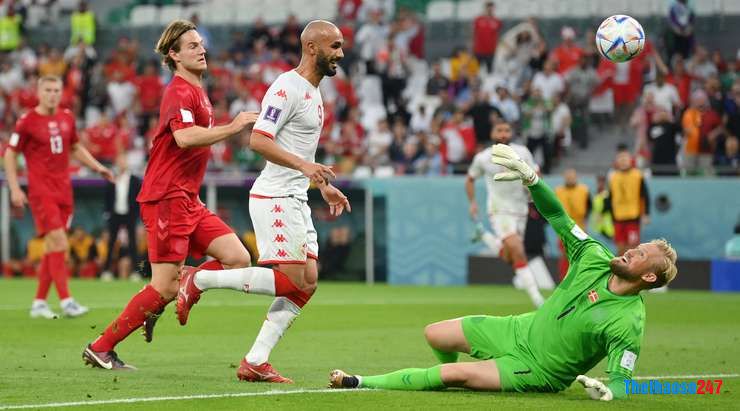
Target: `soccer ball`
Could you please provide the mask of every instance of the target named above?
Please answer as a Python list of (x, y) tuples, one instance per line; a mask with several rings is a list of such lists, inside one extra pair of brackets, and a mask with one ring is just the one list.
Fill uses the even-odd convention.
[(639, 54), (643, 50), (645, 42), (645, 34), (643, 29), (639, 22), (630, 16), (624, 15), (614, 15), (604, 20), (599, 27), (596, 33), (596, 46), (600, 53), (607, 59), (614, 62), (624, 62), (630, 60)]

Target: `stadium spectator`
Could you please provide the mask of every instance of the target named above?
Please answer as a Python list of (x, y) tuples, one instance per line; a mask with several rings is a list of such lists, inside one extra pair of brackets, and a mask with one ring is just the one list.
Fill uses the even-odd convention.
[(689, 4), (688, 0), (671, 0), (667, 17), (669, 29), (666, 34), (666, 42), (668, 58), (672, 59), (674, 55), (678, 54), (686, 58), (690, 57), (694, 43), (694, 21), (695, 15)]
[(552, 126), (553, 138), (553, 157), (559, 159), (571, 145), (572, 139), (572, 135), (571, 128), (573, 119), (570, 109), (560, 94), (556, 94), (553, 99), (552, 106), (553, 108), (550, 122)]
[(649, 224), (650, 202), (647, 186), (643, 173), (633, 165), (633, 157), (625, 147), (620, 147), (616, 156), (615, 167), (608, 177), (608, 190), (609, 194), (607, 205), (611, 211), (615, 230), (614, 239), (618, 256), (623, 255), (626, 250), (633, 248), (640, 243), (640, 230), (642, 225)]
[(669, 111), (662, 109), (658, 109), (655, 113), (647, 131), (647, 142), (651, 155), (651, 169), (653, 175), (677, 175), (678, 173), (676, 158), (678, 154), (681, 130), (679, 126), (673, 121), (673, 117)]
[(388, 120), (384, 118), (379, 120), (375, 129), (369, 132), (366, 141), (366, 151), (369, 164), (373, 167), (385, 166), (390, 164), (390, 156), (389, 149), (393, 139), (392, 133), (390, 131)]
[(532, 80), (531, 88), (540, 90), (543, 99), (549, 103), (551, 103), (553, 98), (556, 94), (562, 94), (565, 90), (565, 84), (562, 75), (555, 71), (556, 63), (554, 60), (546, 60), (542, 71), (535, 74)]
[(502, 85), (496, 86), (496, 94), (490, 98), (494, 107), (494, 108), (500, 112), (503, 119), (512, 124), (518, 124), (520, 117), (520, 111), (519, 104), (514, 99), (508, 89)]
[(650, 93), (653, 95), (653, 101), (656, 107), (674, 114), (678, 112), (682, 106), (678, 90), (674, 85), (665, 81), (665, 77), (662, 72), (658, 72), (654, 83), (646, 85), (643, 90), (643, 95)]
[(575, 43), (576, 32), (571, 26), (566, 26), (561, 29), (562, 44), (552, 50), (550, 57), (557, 63), (557, 72), (565, 76), (570, 70), (578, 65), (584, 53), (583, 49)]
[(552, 147), (551, 143), (552, 137), (551, 115), (552, 111), (551, 103), (543, 98), (541, 89), (534, 87), (529, 97), (522, 105), (522, 132), (526, 139), (526, 146), (536, 159), (538, 148), (541, 148), (542, 161), (539, 162), (543, 173), (548, 174), (550, 170), (552, 155)]
[(70, 44), (77, 44), (81, 41), (88, 45), (94, 45), (96, 40), (96, 23), (94, 11), (89, 10), (87, 2), (83, 0), (79, 2), (78, 9), (71, 14), (70, 23), (71, 34), (70, 35)]
[(121, 131), (114, 121), (111, 120), (108, 114), (103, 113), (96, 124), (84, 130), (81, 134), (81, 139), (86, 148), (102, 163), (109, 166), (113, 164), (117, 156), (124, 149), (124, 143), (120, 140), (121, 136)]
[(134, 83), (136, 90), (137, 113), (138, 115), (137, 121), (139, 126), (139, 133), (143, 135), (146, 131), (146, 126), (149, 122), (150, 118), (157, 116), (159, 108), (159, 104), (164, 90), (164, 85), (158, 73), (158, 63), (155, 61), (149, 61), (144, 66), (142, 73), (135, 78)]
[(358, 17), (359, 12), (363, 2), (363, 0), (338, 0), (337, 9), (337, 15), (340, 21), (356, 21)]
[(685, 140), (684, 153), (684, 168), (687, 173), (692, 174), (702, 173), (710, 176), (713, 172), (712, 166), (715, 141), (722, 130), (721, 117), (711, 107), (706, 93), (702, 90), (697, 90), (692, 93), (690, 106), (684, 113), (681, 122)]
[(565, 81), (568, 91), (566, 99), (572, 114), (572, 132), (575, 140), (581, 149), (587, 148), (589, 141), (589, 127), (590, 123), (589, 106), (590, 99), (596, 87), (599, 83), (599, 79), (593, 64), (593, 59), (595, 56), (583, 54), (580, 58), (577, 65), (572, 68), (565, 76)]
[(431, 70), (432, 72), (427, 81), (426, 88), (426, 94), (429, 96), (437, 96), (441, 92), (447, 92), (450, 85), (450, 81), (442, 72), (441, 62), (437, 61), (432, 64)]
[(41, 56), (38, 67), (38, 73), (40, 77), (51, 76), (63, 77), (67, 69), (67, 64), (64, 60), (63, 56), (57, 48), (50, 48), (47, 55)]
[(475, 57), (486, 66), (487, 72), (492, 73), (494, 69), (493, 60), (495, 54), (498, 41), (499, 32), (502, 26), (502, 22), (495, 16), (495, 3), (489, 0), (485, 5), (484, 13), (476, 17), (473, 21), (472, 47)]
[(672, 64), (672, 71), (665, 76), (667, 82), (672, 84), (676, 87), (683, 107), (688, 106), (690, 94), (693, 82), (696, 78), (687, 71), (686, 68), (685, 62), (682, 56), (675, 55)]
[[(588, 187), (578, 181), (578, 176), (576, 170), (572, 168), (568, 168), (563, 172), (564, 184), (556, 187), (554, 191), (558, 199), (562, 204), (567, 214), (574, 220), (576, 225), (587, 232), (587, 220), (590, 213), (592, 204), (591, 197)], [(559, 246), (561, 253), (558, 266), (559, 266), (560, 280), (564, 279), (569, 266), (562, 241), (559, 241)]]
[(17, 49), (20, 44), (21, 39), (22, 21), (22, 16), (16, 14), (15, 5), (11, 3), (10, 7), (6, 10), (5, 15), (0, 16), (0, 52), (11, 52)]
[(715, 164), (718, 168), (718, 175), (723, 176), (740, 176), (740, 160), (739, 141), (737, 136), (730, 136), (725, 139), (723, 152), (719, 154), (715, 161)]
[(479, 151), (485, 146), (490, 145), (490, 136), (493, 123), (498, 119), (503, 119), (503, 114), (495, 107), (491, 104), (489, 96), (482, 90), (478, 87), (473, 93), (473, 98), (471, 102), (465, 106), (466, 114), (472, 118), (477, 146), (477, 151)]
[(465, 123), (465, 112), (461, 109), (457, 109), (449, 120), (445, 122), (440, 131), (440, 135), (442, 138), (441, 152), (451, 172), (455, 174), (464, 174), (467, 168), (467, 164), (474, 154), (476, 143), (474, 129)]
[(703, 82), (713, 76), (718, 75), (718, 70), (714, 63), (710, 58), (709, 54), (706, 48), (702, 46), (697, 46), (694, 55), (688, 61), (688, 72), (698, 80)]
[(383, 99), (383, 103), (389, 116), (404, 110), (405, 105), (401, 94), (406, 86), (406, 81), (409, 71), (408, 55), (406, 51), (398, 47), (393, 37), (389, 37), (385, 44), (378, 52), (375, 61), (377, 73), (380, 74)]
[(383, 22), (383, 14), (382, 10), (378, 9), (370, 12), (370, 20), (364, 23), (357, 32), (355, 38), (355, 42), (359, 48), (360, 59), (365, 63), (365, 69), (367, 74), (377, 74), (374, 60), (380, 51), (386, 44), (389, 32), (389, 26)]

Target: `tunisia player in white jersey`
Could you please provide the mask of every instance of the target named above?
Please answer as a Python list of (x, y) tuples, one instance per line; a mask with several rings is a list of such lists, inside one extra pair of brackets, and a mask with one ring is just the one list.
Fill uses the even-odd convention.
[[(485, 177), (488, 194), (487, 203), (491, 226), (494, 230), (496, 236), (489, 232), (482, 232), (482, 240), (494, 253), (499, 254), (511, 263), (515, 271), (518, 282), (525, 290), (536, 307), (540, 306), (544, 300), (539, 290), (533, 273), (528, 263), (523, 242), (529, 208), (529, 194), (525, 186), (509, 181), (494, 181), (494, 177), (497, 173), (505, 171), (505, 167), (490, 162), (492, 146), (476, 155), (469, 169), (465, 184), (466, 191), (470, 206), (469, 210), (472, 218), (477, 221), (478, 207), (475, 198), (474, 182), (477, 178)], [(495, 123), (490, 136), (496, 143), (507, 144), (527, 163), (535, 170), (537, 166), (530, 151), (525, 146), (509, 142), (513, 136), (511, 126), (508, 122), (502, 121)]]
[(249, 293), (275, 296), (261, 329), (251, 349), (241, 362), (236, 376), (241, 380), (292, 383), (290, 379), (280, 375), (268, 362), (269, 354), (316, 290), (318, 277), (317, 263), (318, 251), (317, 234), (312, 221), (306, 193), (312, 180), (329, 206), (332, 215), (339, 216), (344, 210), (351, 211), (347, 197), (328, 182), (335, 176), (329, 167), (315, 163), (315, 155), (324, 119), (324, 108), (318, 86), (323, 77), (336, 75), (337, 61), (343, 57), (343, 36), (336, 26), (328, 21), (318, 20), (309, 23), (301, 34), (302, 57), (298, 67), (279, 76), (268, 90), (262, 102), (260, 114), (251, 134), (250, 147), (264, 156), (267, 163), (250, 192), (249, 208), (257, 239), (260, 265), (272, 265), (273, 269), (257, 267), (227, 270), (201, 270), (191, 267), (183, 267), (177, 305), (178, 316), (182, 325), (187, 321), (190, 310), (203, 291), (213, 288), (228, 288)]

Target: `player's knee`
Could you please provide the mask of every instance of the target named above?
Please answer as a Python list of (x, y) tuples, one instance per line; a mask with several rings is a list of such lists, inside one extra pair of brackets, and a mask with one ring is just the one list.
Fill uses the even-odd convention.
[(317, 281), (305, 281), (300, 288), (301, 290), (302, 291), (310, 296), (314, 294), (318, 287), (318, 285)]
[(435, 323), (427, 325), (424, 330), (424, 334), (425, 338), (429, 345), (435, 348), (439, 348), (440, 343), (441, 331), (441, 323), (437, 322), (439, 323)]

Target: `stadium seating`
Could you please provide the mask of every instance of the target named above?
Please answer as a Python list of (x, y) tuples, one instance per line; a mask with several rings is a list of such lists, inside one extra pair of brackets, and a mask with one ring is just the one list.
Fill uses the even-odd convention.
[(455, 19), (455, 3), (451, 1), (442, 0), (430, 3), (427, 8), (427, 19), (431, 21), (442, 21), (446, 20)]
[(158, 22), (157, 17), (158, 11), (156, 6), (150, 5), (140, 5), (132, 9), (130, 17), (130, 24), (135, 27), (139, 26), (143, 26), (152, 25)]

